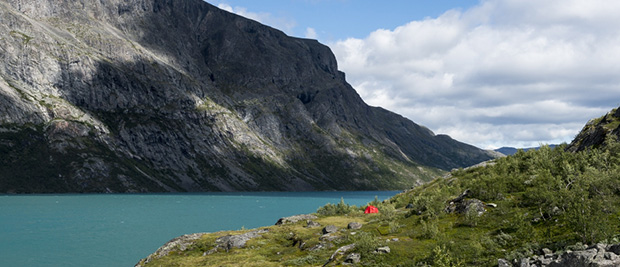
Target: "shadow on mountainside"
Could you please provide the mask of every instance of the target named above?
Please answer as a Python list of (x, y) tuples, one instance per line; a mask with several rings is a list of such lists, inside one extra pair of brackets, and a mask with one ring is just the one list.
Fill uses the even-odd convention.
[[(61, 163), (72, 171), (60, 175), (87, 180), (101, 180), (80, 190), (109, 191), (317, 190), (330, 189), (346, 190), (406, 188), (420, 180), (432, 178), (438, 171), (432, 168), (420, 172), (418, 167), (423, 165), (445, 170), (472, 165), (491, 158), (483, 151), (441, 135), (436, 136), (429, 130), (387, 110), (367, 106), (337, 69), (335, 58), (329, 49), (316, 41), (289, 37), (282, 32), (218, 9), (202, 1), (119, 1), (78, 3), (66, 0), (50, 5), (36, 1), (18, 1), (22, 12), (31, 18), (42, 17), (38, 23), (25, 27), (38, 32), (29, 49), (57, 65), (57, 74), (48, 77), (50, 90), (66, 101), (100, 120), (110, 130), (109, 134), (93, 133), (96, 138), (78, 135), (63, 139), (72, 150), (74, 159)], [(49, 132), (42, 128), (39, 132), (51, 148)], [(84, 122), (68, 120), (72, 128), (84, 126)], [(47, 8), (35, 9), (29, 8), (38, 4)], [(25, 84), (38, 85), (26, 79)], [(18, 18), (25, 25), (31, 22)]]

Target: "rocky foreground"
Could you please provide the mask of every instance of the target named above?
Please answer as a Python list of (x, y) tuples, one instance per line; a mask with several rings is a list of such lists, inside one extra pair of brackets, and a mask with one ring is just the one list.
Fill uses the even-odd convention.
[[(276, 222), (275, 226), (246, 231), (239, 231), (215, 233), (201, 233), (186, 235), (173, 239), (161, 247), (154, 253), (143, 259), (136, 265), (137, 267), (167, 265), (185, 265), (190, 266), (194, 264), (217, 265), (221, 263), (210, 263), (210, 258), (223, 258), (235, 257), (233, 261), (227, 260), (222, 264), (228, 264), (248, 266), (269, 266), (275, 264), (271, 262), (245, 262), (239, 254), (243, 254), (242, 250), (248, 251), (260, 249), (256, 247), (262, 245), (275, 250), (280, 244), (270, 242), (279, 242), (278, 238), (285, 238), (288, 246), (311, 252), (328, 252), (329, 256), (324, 259), (324, 265), (340, 263), (351, 264), (359, 263), (362, 255), (354, 249), (367, 244), (355, 243), (349, 243), (358, 235), (364, 236), (362, 223), (355, 221), (348, 222), (345, 226), (340, 224), (347, 218), (339, 218), (337, 225), (331, 224), (323, 226), (321, 222), (331, 222), (334, 218), (321, 218), (311, 214), (306, 214), (281, 218)], [(374, 248), (373, 254), (387, 254), (391, 252), (390, 245)], [(303, 231), (315, 237), (309, 240), (302, 234), (298, 234), (290, 231)], [(283, 251), (277, 251), (274, 255), (284, 258), (292, 256)], [(358, 217), (349, 219), (365, 221), (369, 218)], [(387, 239), (386, 242), (398, 242), (398, 238)], [(178, 259), (172, 255), (184, 255), (186, 259)], [(203, 254), (196, 255), (196, 248)], [(319, 258), (311, 260), (321, 262)], [(209, 248), (206, 252), (202, 248)], [(171, 263), (170, 258), (175, 258)]]
[(545, 248), (541, 250), (541, 255), (525, 258), (518, 260), (516, 259), (511, 262), (504, 259), (498, 259), (498, 267), (533, 267), (538, 266), (561, 267), (581, 267), (585, 266), (592, 267), (607, 267), (620, 266), (620, 244), (615, 244), (611, 245), (602, 243), (598, 243), (592, 246), (578, 245), (571, 246), (576, 251), (568, 250), (555, 253), (549, 249)]

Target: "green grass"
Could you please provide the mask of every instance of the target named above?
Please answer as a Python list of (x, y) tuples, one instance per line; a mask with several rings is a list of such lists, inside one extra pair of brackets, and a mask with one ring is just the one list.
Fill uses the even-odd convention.
[[(358, 252), (363, 254), (360, 266), (496, 266), (498, 257), (511, 260), (534, 255), (543, 248), (559, 251), (574, 248), (576, 244), (602, 242), (619, 237), (620, 199), (620, 144), (611, 142), (604, 150), (593, 150), (574, 153), (564, 152), (565, 144), (553, 149), (544, 147), (537, 151), (519, 152), (513, 156), (497, 159), (495, 165), (452, 172), (452, 177), (442, 178), (397, 195), (385, 203), (372, 201), (382, 211), (378, 214), (363, 214), (360, 207), (351, 207), (343, 203), (329, 204), (319, 209), (317, 213), (322, 214), (317, 221), (323, 225), (333, 224), (342, 229), (351, 221), (363, 222), (362, 230), (342, 230), (337, 233), (341, 238), (332, 242), (332, 247), (310, 252), (307, 248), (319, 244), (320, 228), (304, 228), (305, 222), (283, 226), (271, 226), (269, 233), (248, 243), (248, 247), (228, 252), (222, 252), (203, 257), (200, 252), (190, 251), (163, 258), (148, 266), (231, 266), (236, 263), (251, 266), (321, 266), (341, 246), (353, 243), (359, 244)], [(496, 208), (489, 207), (483, 215), (449, 214), (444, 211), (445, 205), (466, 189), (470, 189), (470, 197), (497, 204)], [(375, 247), (388, 245), (392, 253), (381, 255), (373, 253)], [(338, 256), (329, 266), (341, 265), (346, 255)], [(201, 241), (206, 246), (212, 243), (214, 232)], [(301, 249), (291, 240), (302, 240), (308, 245)], [(414, 204), (414, 209), (404, 208), (409, 203)]]

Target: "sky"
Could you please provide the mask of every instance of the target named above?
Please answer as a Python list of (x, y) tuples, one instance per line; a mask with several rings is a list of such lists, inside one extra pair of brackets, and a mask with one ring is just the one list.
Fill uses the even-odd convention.
[(401, 0), (387, 1), (353, 0), (213, 0), (208, 2), (223, 9), (258, 21), (296, 37), (316, 39), (330, 47), (336, 56), (340, 70), (346, 73), (347, 80), (370, 106), (379, 106), (402, 115), (438, 134), (446, 134), (458, 140), (487, 150), (506, 146), (522, 148), (550, 144), (569, 143), (589, 120), (603, 115), (620, 105), (620, 26), (620, 0)]

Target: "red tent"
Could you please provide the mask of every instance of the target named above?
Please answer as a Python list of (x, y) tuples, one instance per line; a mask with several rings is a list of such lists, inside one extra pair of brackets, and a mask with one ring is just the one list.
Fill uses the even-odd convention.
[(379, 212), (377, 208), (374, 206), (370, 205), (369, 204), (367, 208), (366, 208), (364, 213), (368, 214), (369, 213), (377, 213)]

